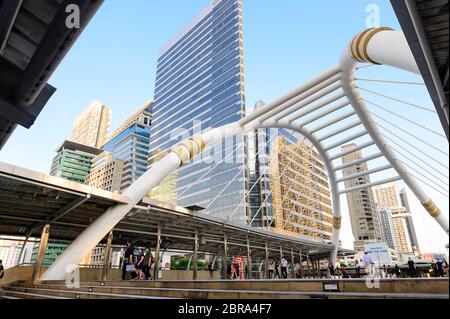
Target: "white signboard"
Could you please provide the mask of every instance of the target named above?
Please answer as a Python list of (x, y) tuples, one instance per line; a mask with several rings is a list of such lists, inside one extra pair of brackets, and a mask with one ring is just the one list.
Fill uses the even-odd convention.
[(389, 249), (386, 243), (368, 243), (366, 244), (365, 245), (365, 251), (372, 255), (371, 256), (374, 263), (379, 265), (379, 266), (391, 264), (391, 258)]

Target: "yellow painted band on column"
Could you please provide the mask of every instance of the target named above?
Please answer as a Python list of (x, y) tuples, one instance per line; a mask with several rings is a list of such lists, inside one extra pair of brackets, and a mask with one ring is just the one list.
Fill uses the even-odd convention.
[(432, 217), (436, 218), (440, 216), (441, 212), (440, 210), (435, 204), (432, 200), (430, 200), (426, 202), (421, 204), (424, 206), (424, 207), (429, 213)]
[(170, 150), (174, 153), (177, 154), (181, 161), (180, 167), (181, 166), (185, 163), (189, 161), (190, 159), (189, 155), (187, 155), (185, 150), (185, 146), (180, 145)]
[(382, 31), (391, 31), (394, 29), (387, 27), (382, 27), (380, 28), (371, 28), (357, 34), (353, 39), (350, 45), (351, 50), (351, 55), (354, 60), (361, 63), (368, 62), (374, 64), (379, 64), (379, 63), (371, 59), (368, 54), (367, 49), (369, 43), (372, 38), (378, 33)]
[(338, 216), (333, 216), (333, 228), (336, 229), (340, 229), (341, 227), (341, 216), (337, 217)]
[(374, 28), (370, 29), (368, 29), (364, 31), (359, 33), (356, 37), (356, 38), (352, 47), (352, 53), (356, 60), (360, 62), (367, 62), (365, 61), (363, 52), (360, 51), (361, 43), (362, 39)]
[(192, 159), (196, 153), (196, 147), (195, 143), (192, 139), (188, 139), (188, 140), (182, 143), (189, 151), (190, 160), (191, 159)]
[(201, 136), (195, 136), (191, 138), (196, 144), (198, 148), (198, 153), (196, 154), (203, 152), (206, 146), (206, 144), (202, 138)]

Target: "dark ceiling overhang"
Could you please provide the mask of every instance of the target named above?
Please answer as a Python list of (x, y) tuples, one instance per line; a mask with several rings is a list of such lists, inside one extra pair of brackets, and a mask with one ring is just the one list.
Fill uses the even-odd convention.
[[(0, 149), (3, 147), (17, 125), (30, 128), (56, 89), (46, 82), (51, 76), (104, 0), (0, 0)], [(77, 5), (80, 10), (80, 28), (67, 28), (66, 20), (71, 11), (66, 12), (67, 5)]]
[(448, 81), (449, 73), (448, 55), (449, 51), (449, 0), (390, 0), (405, 35), (435, 107), (446, 135), (449, 139), (449, 85)]

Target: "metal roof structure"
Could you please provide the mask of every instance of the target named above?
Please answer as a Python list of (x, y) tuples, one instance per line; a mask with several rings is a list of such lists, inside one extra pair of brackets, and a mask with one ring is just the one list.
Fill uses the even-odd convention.
[[(117, 204), (128, 204), (128, 198), (120, 194), (109, 192), (44, 174), (38, 173), (12, 165), (0, 162), (0, 234), (4, 235), (30, 237), (39, 237), (45, 224), (51, 224), (50, 239), (74, 240), (93, 221), (101, 215), (110, 207)], [(219, 254), (223, 251), (224, 239), (226, 235), (230, 253), (244, 251), (249, 240), (253, 256), (264, 256), (266, 243), (270, 254), (279, 256), (281, 247), (288, 254), (292, 248), (297, 256), (300, 251), (316, 258), (327, 258), (333, 249), (332, 244), (286, 236), (240, 224), (228, 223), (224, 220), (209, 216), (197, 211), (165, 203), (149, 198), (144, 198), (113, 230), (113, 245), (123, 245), (128, 239), (139, 245), (151, 247), (155, 246), (158, 227), (161, 227), (161, 249), (167, 249), (191, 251), (196, 230), (199, 234), (200, 244), (199, 251)], [(340, 254), (354, 254), (352, 250), (340, 250)]]
[(420, 71), (437, 111), (448, 140), (449, 134), (449, 85), (448, 81), (449, 73), (449, 62), (448, 58), (449, 52), (449, 0), (390, 0), (395, 11), (409, 44)]
[[(104, 0), (0, 0), (0, 149), (3, 147), (17, 125), (30, 128), (56, 89), (47, 83), (48, 80)], [(80, 11), (80, 28), (67, 28), (66, 20), (71, 11), (66, 12), (67, 5), (77, 5)]]

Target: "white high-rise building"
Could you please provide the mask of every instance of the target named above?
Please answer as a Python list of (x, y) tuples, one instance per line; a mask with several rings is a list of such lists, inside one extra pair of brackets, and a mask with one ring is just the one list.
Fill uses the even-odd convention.
[[(376, 211), (376, 207), (371, 188), (367, 187), (353, 192), (346, 193), (347, 202), (350, 216), (352, 231), (355, 240), (354, 245), (355, 250), (360, 251), (364, 250), (366, 242), (377, 242), (384, 241), (383, 232), (382, 232)], [(342, 171), (344, 177), (363, 172), (368, 170), (368, 162), (364, 162), (344, 168)], [(370, 177), (367, 175), (344, 181), (346, 189), (370, 183)], [(363, 158), (363, 154), (361, 150), (342, 156), (342, 163), (347, 164)], [(357, 145), (353, 143), (341, 146), (342, 152), (352, 149)]]
[(374, 197), (377, 204), (384, 205), (390, 210), (392, 217), (395, 236), (398, 252), (401, 254), (410, 255), (415, 253), (418, 248), (414, 243), (415, 234), (412, 234), (413, 228), (411, 228), (412, 220), (411, 214), (405, 206), (402, 200), (398, 186), (399, 185), (395, 182), (384, 184), (373, 187)]
[(106, 141), (111, 120), (112, 112), (106, 105), (98, 101), (93, 101), (76, 119), (73, 126), (72, 135), (72, 141), (85, 145), (100, 148)]
[(23, 244), (23, 242), (19, 240), (15, 241), (12, 237), (11, 240), (0, 240), (0, 258), (5, 269), (11, 268), (19, 264), (30, 263), (33, 247), (33, 243), (28, 242), (25, 247), (21, 257), (20, 254)]

